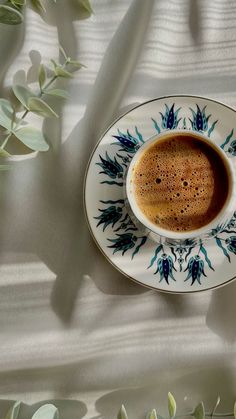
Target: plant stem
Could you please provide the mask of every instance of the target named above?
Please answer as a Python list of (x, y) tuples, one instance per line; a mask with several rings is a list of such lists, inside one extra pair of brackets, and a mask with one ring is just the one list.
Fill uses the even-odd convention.
[[(41, 92), (37, 95), (39, 99), (40, 98), (41, 98), (50, 85), (55, 82), (55, 81), (58, 77), (56, 74), (55, 77), (54, 75), (50, 81), (45, 85), (44, 89), (40, 91)], [(23, 119), (25, 118), (30, 111), (26, 109), (22, 116), (19, 120), (17, 124), (15, 125), (14, 129), (18, 128), (18, 127)], [(8, 134), (0, 148), (1, 148), (3, 151), (6, 146), (10, 137), (11, 137), (12, 133), (12, 132), (9, 134)], [(64, 67), (66, 66), (67, 62), (65, 62), (63, 66)]]
[[(205, 417), (210, 417), (214, 418), (215, 417), (234, 417), (234, 413), (233, 412), (221, 413), (213, 413), (213, 414), (209, 412), (205, 412)], [(178, 418), (189, 417), (193, 416), (193, 412), (188, 413), (179, 415), (176, 415), (176, 419)]]
[(8, 141), (12, 134), (11, 132), (10, 132), (5, 139), (0, 148), (1, 150), (5, 150), (4, 149)]
[(42, 90), (38, 96), (39, 97), (41, 97), (44, 93), (44, 91), (48, 89), (48, 88), (58, 77), (56, 74), (45, 86), (43, 90)]

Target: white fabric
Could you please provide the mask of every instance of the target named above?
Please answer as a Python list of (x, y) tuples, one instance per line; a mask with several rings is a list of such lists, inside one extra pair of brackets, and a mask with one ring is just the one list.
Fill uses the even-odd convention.
[[(166, 396), (168, 389), (174, 393), (183, 412), (204, 398), (209, 409), (219, 393), (225, 410), (231, 410), (235, 394), (236, 283), (215, 291), (196, 295), (174, 296), (151, 291), (131, 282), (113, 269), (100, 253), (90, 237), (83, 214), (82, 193), (84, 171), (92, 149), (101, 134), (119, 113), (129, 106), (158, 96), (179, 93), (206, 95), (236, 106), (236, 3), (232, 0), (92, 0), (94, 15), (88, 20), (73, 20), (69, 1), (61, 0), (61, 7), (49, 25), (31, 11), (27, 12), (25, 27), (0, 27), (1, 73), (4, 95), (12, 82), (12, 78), (24, 80), (22, 70), (31, 67), (30, 52), (38, 49), (45, 63), (58, 56), (58, 36), (64, 48), (86, 65), (69, 84), (70, 98), (62, 110), (60, 120), (49, 120), (44, 123), (44, 129), (52, 146), (50, 151), (35, 158), (17, 162), (17, 168), (4, 177), (7, 193), (1, 192), (0, 303), (0, 396), (7, 401), (0, 402), (0, 415), (7, 410), (11, 400), (20, 399), (29, 405), (48, 399), (73, 399), (78, 401), (58, 405), (63, 418), (99, 417), (114, 418), (121, 403), (125, 403), (131, 418), (141, 418), (151, 407), (157, 407), (159, 413), (166, 413)], [(31, 58), (35, 64), (40, 58), (36, 52), (31, 53)], [(27, 419), (30, 412), (26, 409), (21, 416)]]

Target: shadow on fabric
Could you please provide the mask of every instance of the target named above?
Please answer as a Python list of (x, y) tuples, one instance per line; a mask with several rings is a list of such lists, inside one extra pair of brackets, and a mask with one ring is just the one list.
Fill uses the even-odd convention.
[[(66, 142), (61, 147), (61, 120), (45, 120), (43, 129), (52, 146), (48, 153), (41, 153), (37, 158), (19, 162), (11, 172), (7, 181), (5, 199), (1, 199), (1, 237), (3, 244), (1, 252), (17, 252), (34, 254), (57, 276), (51, 298), (53, 309), (65, 324), (70, 323), (81, 280), (89, 275), (101, 291), (112, 294), (135, 294), (148, 291), (146, 289), (131, 282), (113, 269), (96, 248), (91, 239), (85, 220), (83, 208), (83, 183), (85, 171), (91, 152), (100, 135), (115, 117), (142, 48), (151, 15), (153, 1), (133, 0), (124, 18), (109, 45), (92, 91), (84, 117), (74, 129)], [(68, 28), (67, 45), (71, 56), (76, 56), (76, 42), (71, 22), (65, 23), (65, 19), (57, 18)], [(63, 34), (63, 30), (58, 29), (59, 34)], [(34, 77), (32, 68), (30, 78)], [(30, 58), (38, 59), (35, 54)], [(11, 195), (7, 192), (11, 189)]]
[[(218, 409), (219, 412), (233, 411), (235, 396), (234, 392), (235, 380), (232, 373), (229, 368), (225, 367), (212, 366), (213, 362), (210, 362), (210, 365), (206, 363), (206, 368), (191, 368), (191, 372), (186, 374), (178, 368), (167, 371), (163, 371), (156, 379), (151, 373), (149, 383), (143, 384), (143, 380), (134, 371), (134, 385), (126, 388), (112, 391), (97, 400), (96, 407), (98, 414), (95, 418), (100, 418), (109, 419), (116, 416), (122, 404), (125, 405), (128, 415), (139, 419), (143, 419), (148, 412), (154, 408), (157, 410), (158, 414), (164, 417), (168, 415), (167, 402), (167, 394), (170, 390), (176, 399), (177, 405), (178, 415), (183, 416), (187, 415), (201, 401), (203, 401), (207, 412), (212, 410), (219, 394), (221, 398), (221, 403)], [(147, 375), (145, 380), (147, 382)]]

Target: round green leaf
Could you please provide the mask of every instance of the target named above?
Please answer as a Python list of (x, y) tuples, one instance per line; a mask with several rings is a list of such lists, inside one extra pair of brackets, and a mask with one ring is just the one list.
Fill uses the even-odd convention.
[(221, 396), (218, 396), (216, 402), (212, 411), (212, 416), (213, 416), (219, 405), (221, 400), (220, 397)]
[(67, 91), (60, 89), (53, 89), (45, 91), (44, 90), (44, 94), (45, 94), (58, 97), (66, 99), (68, 99), (69, 96)]
[[(5, 419), (16, 419), (18, 418), (21, 404), (21, 402), (16, 402), (9, 410), (6, 415)], [(3, 170), (7, 170), (8, 167), (9, 169), (9, 166), (1, 165), (0, 168), (1, 172)]]
[(18, 85), (14, 85), (12, 88), (14, 94), (17, 98), (22, 104), (25, 108), (29, 110), (29, 106), (28, 105), (29, 99), (36, 96), (29, 88), (24, 86)]
[(205, 410), (203, 402), (202, 402), (198, 404), (194, 410), (193, 415), (195, 419), (205, 419)]
[(1, 146), (0, 149), (0, 157), (7, 158), (5, 157), (9, 157), (12, 155), (5, 150), (6, 149), (1, 149)]
[(42, 2), (40, 1), (42, 0), (31, 0), (31, 3), (34, 9), (38, 12), (46, 12), (46, 10)]
[(46, 151), (49, 149), (49, 145), (47, 144), (46, 140), (41, 131), (38, 130), (31, 126), (27, 125), (27, 126), (18, 129), (18, 130), (14, 131), (14, 135), (23, 143), (28, 147), (33, 150), (36, 151)]
[(43, 86), (46, 80), (47, 76), (45, 66), (42, 64), (40, 64), (39, 69), (38, 77), (40, 89), (42, 89)]
[(169, 391), (168, 396), (168, 408), (170, 419), (173, 419), (175, 417), (176, 413), (176, 403), (174, 398), (172, 394)]
[(34, 98), (30, 98), (28, 103), (28, 107), (30, 111), (44, 117), (58, 117), (58, 115), (56, 113), (46, 102), (39, 98), (35, 97)]
[(59, 77), (68, 78), (73, 78), (73, 75), (61, 67), (60, 66), (56, 66), (54, 70), (55, 74)]
[(54, 69), (58, 66), (57, 62), (53, 59), (50, 60), (54, 67)]
[(26, 0), (10, 0), (13, 5), (20, 6), (24, 6), (26, 4)]
[(46, 404), (42, 406), (33, 414), (32, 419), (58, 419), (59, 415), (58, 414), (58, 410), (54, 405), (50, 404)]
[(156, 409), (154, 409), (148, 413), (146, 417), (146, 419), (157, 419), (157, 416)]
[(128, 419), (128, 416), (125, 408), (124, 405), (122, 405), (118, 413), (117, 418), (118, 419)]
[(10, 131), (11, 130), (13, 114), (14, 114), (14, 110), (11, 104), (8, 100), (4, 99), (0, 99), (0, 125)]
[(7, 5), (4, 5), (0, 4), (0, 23), (2, 23), (12, 25), (20, 24), (23, 20), (23, 16), (21, 12), (15, 8)]
[(68, 58), (66, 53), (64, 49), (61, 45), (59, 45), (59, 49), (61, 53), (65, 59), (66, 61), (67, 59)]
[(88, 14), (92, 14), (93, 12), (91, 5), (89, 0), (77, 0), (77, 1), (81, 7), (82, 6), (85, 10), (86, 11), (90, 13)]
[(74, 60), (70, 60), (69, 63), (70, 64), (71, 64), (77, 69), (79, 69), (83, 67), (87, 67), (86, 66), (82, 64), (78, 61)]

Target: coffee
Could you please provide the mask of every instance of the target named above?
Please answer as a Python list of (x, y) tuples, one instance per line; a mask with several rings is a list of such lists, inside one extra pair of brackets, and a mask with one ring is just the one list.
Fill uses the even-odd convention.
[(187, 133), (173, 133), (151, 144), (141, 155), (134, 168), (133, 177), (135, 197), (138, 206), (147, 219), (157, 226), (171, 231), (180, 232), (192, 231), (206, 225), (214, 219), (223, 207), (227, 199), (229, 191), (229, 176), (223, 161), (216, 149), (193, 134)]

